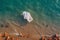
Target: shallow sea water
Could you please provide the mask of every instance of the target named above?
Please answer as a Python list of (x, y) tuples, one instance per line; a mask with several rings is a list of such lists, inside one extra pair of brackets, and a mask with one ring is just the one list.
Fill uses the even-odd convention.
[[(57, 28), (59, 28), (60, 24), (60, 0), (0, 0), (0, 20), (9, 20), (18, 21), (18, 23), (20, 19), (21, 21), (20, 17), (22, 12), (25, 11), (26, 11), (30, 12), (34, 20), (34, 22), (37, 22), (38, 24), (42, 22), (46, 22), (48, 24), (56, 25)], [(24, 21), (24, 20), (23, 19), (23, 21)]]

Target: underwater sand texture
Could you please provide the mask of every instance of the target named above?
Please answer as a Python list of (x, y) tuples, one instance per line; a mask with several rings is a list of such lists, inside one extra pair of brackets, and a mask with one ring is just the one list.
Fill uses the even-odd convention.
[[(19, 39), (21, 39), (21, 40), (39, 40), (40, 37), (43, 35), (50, 36), (56, 33), (58, 33), (59, 34), (59, 30), (55, 28), (53, 28), (48, 26), (47, 28), (47, 27), (41, 24), (39, 25), (37, 23), (31, 22), (31, 23), (26, 24), (25, 26), (21, 26), (19, 24), (12, 21), (7, 21), (8, 24), (10, 25), (7, 28), (6, 27), (4, 28), (4, 27), (0, 28), (0, 33), (8, 32), (10, 35), (15, 35), (16, 36), (14, 33), (19, 33), (22, 32), (24, 36), (25, 35), (25, 37), (20, 37)], [(51, 26), (51, 25), (50, 26)], [(37, 26), (38, 26), (38, 27)], [(27, 38), (28, 37), (28, 38)]]

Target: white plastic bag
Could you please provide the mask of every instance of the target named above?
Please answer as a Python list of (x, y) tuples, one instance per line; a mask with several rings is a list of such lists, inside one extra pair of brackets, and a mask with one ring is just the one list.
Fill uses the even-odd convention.
[(33, 19), (30, 13), (26, 11), (25, 10), (22, 14), (24, 18), (25, 19), (29, 22), (33, 21)]

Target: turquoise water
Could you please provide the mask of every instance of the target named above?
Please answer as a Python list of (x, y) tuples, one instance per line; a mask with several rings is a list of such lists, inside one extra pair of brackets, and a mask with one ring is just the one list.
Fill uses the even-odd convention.
[(20, 18), (20, 16), (23, 11), (27, 11), (30, 12), (35, 21), (35, 22), (39, 22), (40, 24), (41, 21), (45, 21), (45, 22), (54, 24), (60, 26), (60, 0), (0, 0), (0, 21), (1, 19), (6, 20), (8, 19), (13, 20), (17, 20), (17, 22)]

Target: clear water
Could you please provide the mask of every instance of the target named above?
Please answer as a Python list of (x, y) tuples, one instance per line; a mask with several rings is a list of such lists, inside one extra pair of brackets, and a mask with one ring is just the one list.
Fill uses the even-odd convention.
[(20, 20), (20, 16), (23, 11), (27, 11), (30, 12), (35, 21), (35, 22), (39, 22), (40, 24), (41, 21), (45, 21), (45, 22), (54, 24), (58, 26), (60, 26), (60, 0), (0, 0), (0, 20), (3, 20), (1, 19), (6, 20), (8, 19), (13, 20), (18, 20), (16, 21)]

